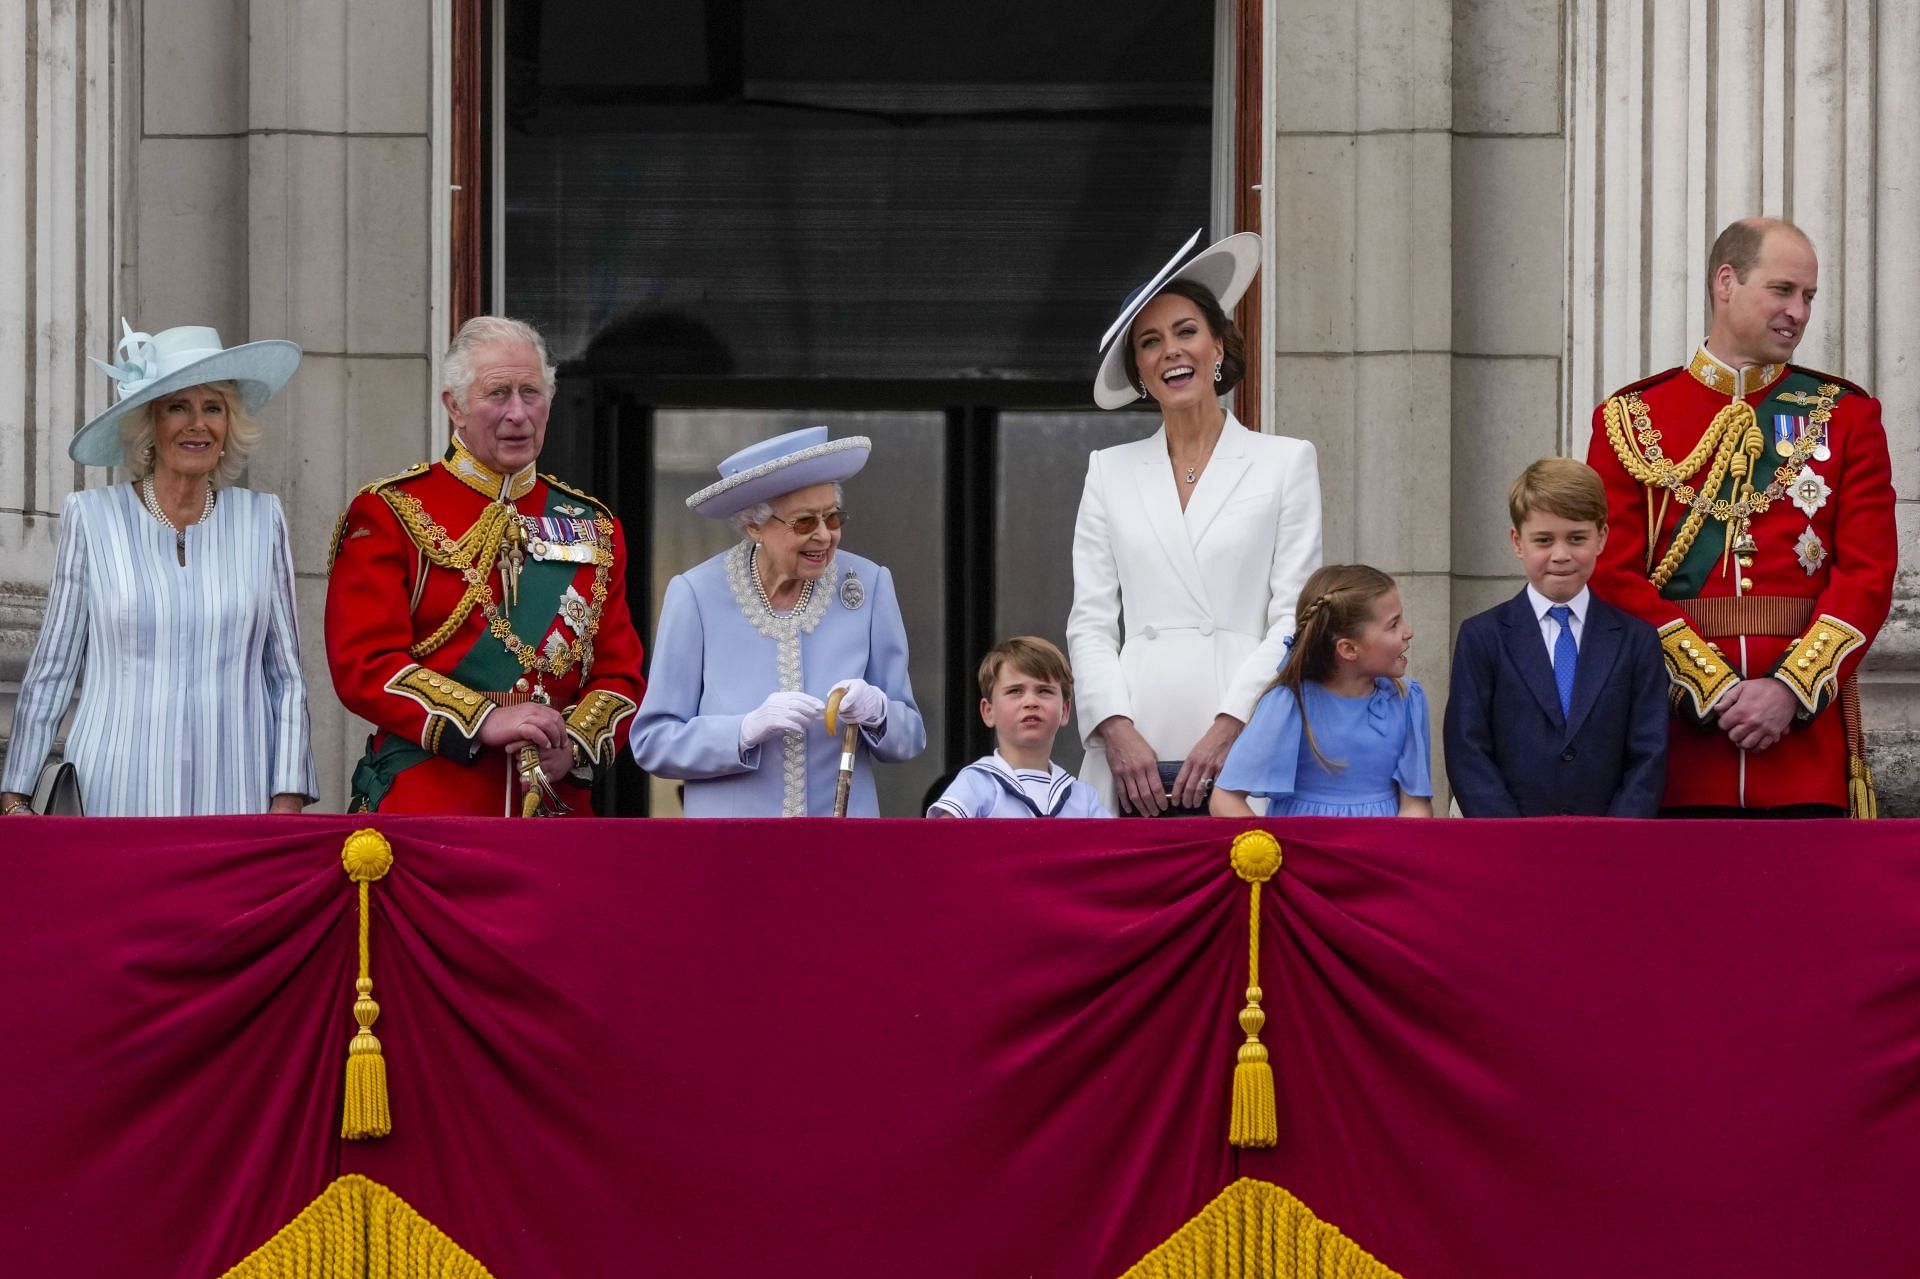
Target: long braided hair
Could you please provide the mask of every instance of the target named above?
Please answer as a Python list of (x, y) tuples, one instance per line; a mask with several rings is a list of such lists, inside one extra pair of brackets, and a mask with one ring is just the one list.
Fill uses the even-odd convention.
[[(1371, 619), (1375, 602), (1397, 587), (1393, 577), (1366, 564), (1324, 565), (1307, 579), (1296, 607), (1295, 628), (1289, 654), (1269, 688), (1288, 687), (1295, 698), (1310, 749), (1317, 760), (1330, 771), (1342, 765), (1325, 757), (1314, 737), (1301, 689), (1304, 682), (1326, 683), (1337, 671), (1336, 643), (1342, 638), (1355, 638)], [(1404, 695), (1404, 685), (1396, 678), (1396, 691)]]

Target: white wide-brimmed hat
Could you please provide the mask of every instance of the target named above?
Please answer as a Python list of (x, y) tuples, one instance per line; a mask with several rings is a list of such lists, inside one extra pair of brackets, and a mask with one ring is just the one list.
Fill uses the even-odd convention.
[(723, 478), (688, 497), (687, 506), (701, 516), (724, 519), (755, 505), (805, 487), (847, 479), (864, 468), (871, 450), (871, 441), (862, 435), (829, 440), (827, 426), (816, 426), (784, 434), (756, 443), (726, 458), (717, 468)]
[(1260, 236), (1249, 231), (1233, 234), (1188, 257), (1202, 232), (1197, 230), (1152, 279), (1129, 294), (1119, 314), (1098, 345), (1105, 352), (1094, 385), (1094, 402), (1103, 409), (1120, 408), (1139, 399), (1139, 392), (1126, 378), (1124, 355), (1127, 330), (1138, 313), (1174, 279), (1190, 279), (1212, 292), (1223, 311), (1231, 311), (1245, 293), (1259, 269), (1261, 250)]
[(225, 349), (215, 328), (183, 325), (152, 335), (134, 331), (123, 318), (123, 338), (117, 347), (118, 362), (91, 361), (117, 383), (118, 399), (114, 405), (81, 428), (68, 447), (74, 461), (93, 466), (123, 466), (125, 462), (118, 426), (129, 413), (178, 390), (209, 383), (232, 382), (244, 411), (253, 415), (270, 402), (292, 377), (302, 357), (301, 347), (287, 340), (262, 340)]

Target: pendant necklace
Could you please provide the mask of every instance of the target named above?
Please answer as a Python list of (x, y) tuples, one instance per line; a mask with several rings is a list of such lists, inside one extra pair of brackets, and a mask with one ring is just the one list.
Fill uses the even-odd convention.
[(1202, 450), (1194, 462), (1184, 464), (1176, 463), (1177, 466), (1183, 466), (1185, 483), (1192, 485), (1197, 484), (1197, 475), (1199, 468), (1203, 467), (1210, 458), (1211, 450), (1218, 442), (1220, 435), (1216, 434), (1215, 439)]
[[(184, 526), (177, 526), (158, 501), (153, 478), (149, 475), (141, 480), (137, 486), (145, 509), (159, 522), (175, 532), (176, 540), (176, 554), (179, 563), (184, 567), (186, 543)], [(198, 522), (204, 522), (210, 518), (215, 505), (215, 489), (209, 482), (204, 503)]]

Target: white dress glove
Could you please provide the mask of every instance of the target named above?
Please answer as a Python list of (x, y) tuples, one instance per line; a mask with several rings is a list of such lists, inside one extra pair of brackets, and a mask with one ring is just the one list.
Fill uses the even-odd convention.
[(853, 678), (836, 683), (832, 688), (846, 690), (838, 710), (838, 719), (867, 727), (876, 727), (884, 724), (890, 700), (883, 691), (859, 678)]
[(740, 748), (742, 752), (786, 733), (806, 733), (810, 725), (821, 720), (825, 702), (804, 692), (796, 691), (776, 691), (768, 696), (760, 706), (743, 717), (740, 730)]

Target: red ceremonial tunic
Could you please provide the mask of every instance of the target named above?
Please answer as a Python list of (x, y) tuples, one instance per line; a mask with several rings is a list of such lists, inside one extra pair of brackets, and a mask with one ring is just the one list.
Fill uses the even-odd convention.
[(353, 500), (336, 529), (326, 605), (326, 645), (335, 688), (346, 707), (377, 726), (354, 776), (353, 810), (511, 816), (520, 813), (521, 782), (506, 751), (483, 747), (476, 736), (487, 714), (542, 692), (562, 714), (586, 768), (552, 782), (575, 814), (588, 815), (591, 771), (613, 762), (625, 724), (643, 694), (642, 648), (625, 599), (626, 550), (620, 525), (597, 500), (526, 470), (505, 478), (485, 467), (456, 441), (443, 460), (370, 485)]
[[(1837, 701), (1889, 611), (1897, 550), (1890, 462), (1879, 402), (1843, 379), (1787, 364), (1732, 370), (1701, 348), (1691, 363), (1627, 387), (1597, 408), (1588, 458), (1608, 493), (1609, 537), (1591, 581), (1596, 594), (1659, 628), (1675, 703), (1664, 806), (1848, 805), (1850, 770), (1847, 733)], [(1779, 742), (1762, 752), (1739, 751), (1711, 721), (1720, 698), (1742, 678), (1778, 678), (1800, 703), (1795, 724)], [(1685, 525), (1694, 502), (1709, 506), (1689, 537)], [(1718, 445), (1697, 449), (1724, 411)], [(1744, 466), (1751, 492), (1737, 478)]]

